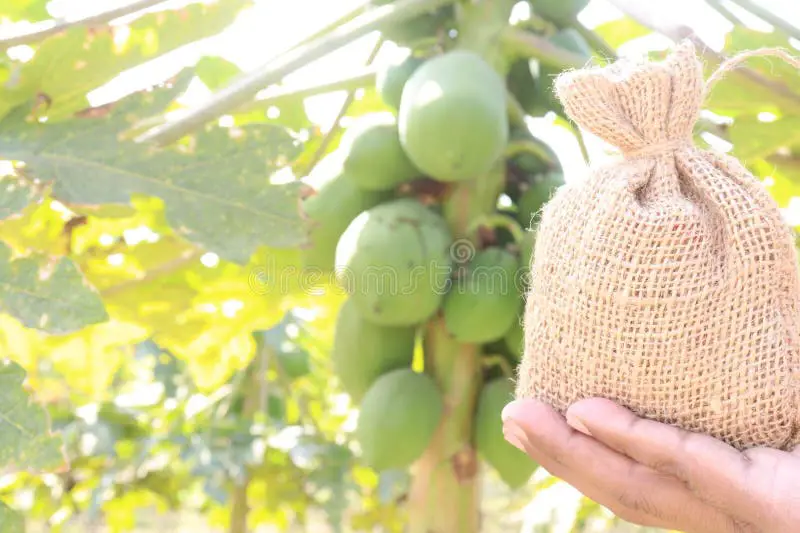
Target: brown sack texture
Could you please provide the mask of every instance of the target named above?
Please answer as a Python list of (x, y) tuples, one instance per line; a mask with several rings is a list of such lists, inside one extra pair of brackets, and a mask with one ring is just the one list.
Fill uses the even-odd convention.
[(798, 349), (800, 279), (792, 236), (775, 203), (760, 183), (735, 158), (695, 147), (691, 132), (699, 114), (703, 92), (702, 66), (691, 43), (683, 42), (662, 62), (632, 62), (621, 60), (613, 65), (563, 73), (556, 82), (556, 91), (572, 121), (620, 149), (621, 160), (600, 168), (593, 168), (585, 179), (562, 186), (540, 214), (525, 313), (525, 353), (517, 381), (517, 397), (544, 400), (562, 413), (576, 400), (591, 397), (609, 398), (647, 418), (716, 437), (739, 449), (761, 446), (788, 449), (800, 443), (800, 353)]

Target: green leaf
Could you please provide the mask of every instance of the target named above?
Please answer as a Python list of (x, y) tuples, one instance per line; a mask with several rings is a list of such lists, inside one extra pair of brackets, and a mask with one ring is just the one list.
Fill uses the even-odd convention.
[[(800, 93), (797, 89), (800, 84), (800, 73), (778, 57), (751, 57), (744, 63), (744, 67), (759, 74), (769, 85), (756, 82), (740, 70), (731, 71), (713, 87), (704, 106), (717, 114), (735, 117), (742, 115), (756, 115), (760, 112), (771, 112), (777, 115), (800, 112)], [(779, 30), (767, 33), (737, 26), (727, 36), (723, 53), (729, 57), (741, 52), (766, 47), (776, 47), (791, 48), (788, 36)], [(704, 66), (706, 77), (710, 76), (719, 66), (717, 62), (709, 61)]]
[(105, 27), (88, 29), (79, 25), (44, 41), (29, 62), (23, 64), (9, 63), (4, 67), (0, 60), (0, 80), (7, 76), (9, 80), (0, 90), (0, 117), (37, 94), (41, 95), (49, 121), (61, 120), (89, 105), (85, 94), (113, 79), (123, 71), (197, 40), (219, 33), (233, 21), (242, 7), (248, 4), (250, 0), (218, 0), (212, 3), (193, 3), (184, 7), (148, 14), (139, 18), (126, 27)]
[(199, 79), (212, 91), (216, 91), (228, 84), (232, 79), (242, 72), (237, 65), (219, 56), (205, 56), (198, 61), (195, 68), (195, 71)]
[(293, 160), (299, 151), (299, 144), (282, 127), (255, 124), (233, 129), (214, 127), (199, 133), (189, 144), (159, 149), (129, 141), (119, 140), (120, 135), (135, 119), (159, 112), (181, 88), (175, 86), (169, 90), (137, 93), (121, 101), (106, 114), (49, 124), (26, 121), (26, 108), (17, 109), (0, 122), (0, 157), (27, 162), (26, 173), (45, 182), (53, 180), (53, 196), (66, 204), (127, 204), (135, 194), (162, 198), (166, 206), (166, 217), (172, 227), (189, 239), (233, 261), (244, 263), (259, 245), (294, 246), (305, 242), (306, 233), (299, 206), (300, 183), (270, 184), (268, 176)]
[(22, 516), (12, 510), (1, 501), (0, 502), (0, 533), (26, 533), (25, 524)]
[(617, 48), (622, 45), (631, 40), (645, 36), (652, 33), (650, 29), (640, 24), (632, 18), (626, 16), (602, 24), (594, 28), (594, 32), (596, 33), (613, 48)]
[(43, 277), (40, 262), (32, 258), (11, 259), (11, 249), (0, 242), (0, 312), (7, 313), (17, 318), (27, 327), (42, 329), (49, 333), (65, 333), (81, 329), (87, 325), (101, 322), (109, 318), (98, 295), (85, 284), (83, 277), (73, 262), (66, 258), (60, 259), (48, 277)]
[(797, 167), (793, 165), (791, 158), (789, 161), (777, 160), (754, 159), (747, 162), (747, 167), (750, 172), (763, 180), (768, 180), (764, 183), (769, 193), (773, 197), (780, 207), (788, 207), (792, 198), (800, 196), (800, 180), (797, 179)]
[(0, 176), (0, 221), (20, 212), (37, 198), (38, 195), (34, 189), (16, 176), (12, 175)]
[(17, 364), (6, 360), (0, 362), (0, 467), (12, 466), (16, 469), (46, 470), (56, 468), (64, 463), (64, 457), (61, 450), (62, 443), (60, 439), (50, 434), (48, 421), (43, 408), (31, 402), (23, 386), (26, 375), (25, 371)]
[(784, 147), (800, 140), (800, 117), (794, 116), (779, 117), (774, 122), (763, 122), (752, 116), (736, 117), (733, 125), (729, 128), (731, 141), (734, 145), (733, 152), (734, 156), (741, 159), (748, 159), (769, 156), (779, 148)]
[(0, 5), (0, 19), (7, 18), (13, 21), (26, 20), (33, 21), (37, 21), (45, 19), (49, 16), (47, 9), (48, 0), (4, 0), (2, 5)]

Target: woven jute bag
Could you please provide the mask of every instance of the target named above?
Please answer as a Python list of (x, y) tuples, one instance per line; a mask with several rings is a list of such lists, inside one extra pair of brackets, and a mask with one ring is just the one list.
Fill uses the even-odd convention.
[[(610, 399), (644, 417), (717, 438), (739, 449), (761, 446), (787, 450), (800, 443), (800, 281), (793, 238), (775, 203), (761, 183), (734, 157), (696, 147), (691, 134), (711, 81), (735, 65), (725, 64), (704, 84), (702, 65), (691, 42), (682, 42), (661, 62), (619, 60), (612, 65), (565, 72), (555, 81), (556, 92), (571, 120), (621, 150), (621, 159), (590, 170), (586, 178), (562, 186), (540, 212), (524, 320), (525, 350), (517, 381), (517, 397), (541, 399), (563, 413), (572, 402), (592, 396)], [(786, 55), (774, 51), (737, 56), (736, 62), (753, 55)]]

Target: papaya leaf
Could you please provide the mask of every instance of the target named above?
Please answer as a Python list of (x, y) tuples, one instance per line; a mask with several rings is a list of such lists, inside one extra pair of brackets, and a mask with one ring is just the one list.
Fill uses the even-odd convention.
[(49, 121), (61, 120), (88, 106), (85, 94), (111, 80), (124, 71), (189, 43), (219, 33), (229, 25), (249, 0), (217, 0), (212, 3), (193, 3), (187, 6), (148, 14), (140, 17), (126, 27), (109, 27), (99, 28), (73, 27), (44, 41), (29, 62), (22, 64), (10, 63), (5, 66), (0, 61), (0, 79), (10, 79), (0, 89), (0, 117), (37, 94), (41, 95)]
[(275, 125), (253, 124), (231, 130), (217, 126), (198, 133), (190, 144), (159, 149), (119, 138), (133, 121), (162, 111), (190, 78), (184, 74), (174, 86), (165, 90), (135, 93), (100, 113), (51, 124), (27, 121), (27, 106), (16, 109), (0, 122), (0, 157), (27, 162), (26, 173), (44, 182), (52, 181), (52, 195), (65, 204), (128, 204), (135, 195), (157, 197), (165, 201), (167, 221), (183, 236), (233, 261), (245, 263), (258, 245), (293, 246), (304, 242), (306, 233), (299, 206), (300, 183), (270, 184), (269, 175), (292, 161), (299, 151), (299, 143), (283, 128)]
[(35, 258), (26, 258), (12, 259), (11, 249), (0, 242), (0, 312), (7, 313), (17, 318), (27, 327), (40, 329), (49, 333), (61, 334), (78, 330), (88, 325), (105, 321), (108, 317), (100, 297), (86, 284), (82, 275), (73, 262), (67, 258), (61, 258), (46, 277), (42, 275), (42, 264)]
[(0, 362), (0, 467), (11, 467), (15, 469), (27, 469), (39, 471), (53, 469), (63, 465), (65, 459), (61, 449), (62, 443), (61, 439), (50, 434), (49, 423), (43, 408), (31, 402), (23, 386), (26, 375), (25, 371), (16, 363), (6, 360)]
[(624, 17), (606, 22), (595, 27), (593, 31), (599, 35), (611, 47), (616, 48), (634, 39), (648, 35), (652, 33), (650, 29), (640, 24), (631, 17), (625, 16)]
[[(715, 113), (735, 117), (742, 115), (755, 115), (761, 112), (770, 112), (778, 115), (800, 112), (800, 93), (797, 89), (800, 84), (800, 76), (796, 70), (779, 58), (769, 57), (755, 57), (747, 60), (746, 65), (750, 71), (759, 74), (769, 85), (759, 83), (739, 72), (732, 72), (716, 84), (711, 91), (705, 105), (709, 109)], [(737, 26), (727, 35), (723, 52), (728, 58), (740, 52), (766, 47), (781, 47), (791, 49), (789, 38), (783, 31), (763, 32)], [(709, 76), (718, 67), (718, 63), (710, 62), (704, 66), (705, 75)]]
[(216, 91), (227, 85), (232, 79), (242, 72), (237, 65), (219, 56), (205, 56), (198, 61), (195, 68), (195, 71), (198, 77), (209, 90)]
[(26, 533), (24, 521), (21, 515), (15, 512), (7, 506), (0, 500), (0, 533)]
[(38, 195), (35, 189), (25, 182), (13, 175), (8, 175), (4, 176), (0, 176), (0, 221), (20, 212), (27, 206), (37, 199)]
[(762, 180), (768, 191), (782, 209), (789, 207), (793, 198), (800, 197), (800, 181), (797, 180), (796, 168), (791, 164), (791, 160), (787, 161), (771, 159), (753, 159), (747, 161), (747, 169)]
[(800, 141), (800, 117), (792, 116), (779, 117), (773, 122), (763, 122), (752, 116), (737, 117), (733, 125), (729, 128), (731, 140), (734, 146), (733, 155), (740, 159), (748, 159), (768, 156), (775, 152), (778, 148), (785, 147), (794, 142)]
[(48, 0), (4, 0), (0, 8), (0, 19), (7, 18), (13, 21), (25, 20), (34, 21), (42, 20), (48, 18), (48, 13), (47, 8)]

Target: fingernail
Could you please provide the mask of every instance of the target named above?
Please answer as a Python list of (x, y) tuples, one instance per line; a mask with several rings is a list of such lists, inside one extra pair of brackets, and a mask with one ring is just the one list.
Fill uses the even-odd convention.
[(567, 424), (577, 431), (578, 431), (588, 436), (591, 436), (591, 433), (588, 429), (583, 422), (570, 412), (566, 412), (566, 420)]
[(524, 443), (526, 439), (524, 436), (524, 432), (511, 420), (504, 422), (503, 429), (504, 438), (512, 445), (521, 451), (526, 453), (526, 449)]

